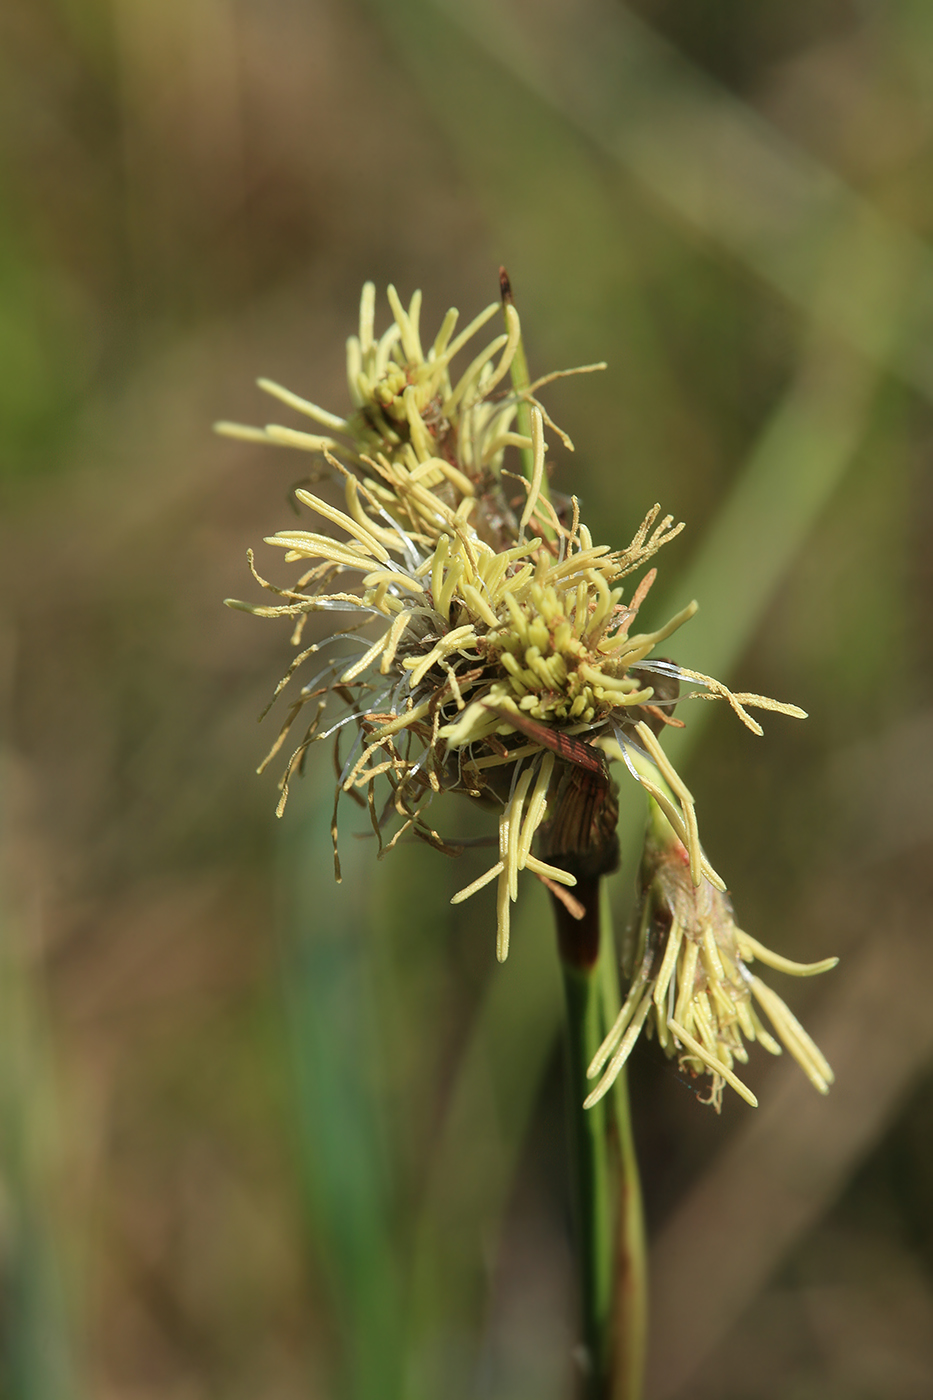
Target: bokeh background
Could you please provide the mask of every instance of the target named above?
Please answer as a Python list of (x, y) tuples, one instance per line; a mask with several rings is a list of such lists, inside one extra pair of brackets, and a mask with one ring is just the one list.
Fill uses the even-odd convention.
[[(781, 987), (836, 1066), (837, 1087), (822, 1101), (792, 1065), (752, 1056), (758, 1114), (728, 1098), (718, 1119), (646, 1044), (630, 1067), (655, 1264), (650, 1400), (920, 1400), (933, 1394), (933, 1076), (931, 553), (933, 520), (933, 11), (926, 0), (449, 0), (6, 0), (0, 12), (0, 264), (2, 872), (0, 879), (0, 1392), (14, 1400), (551, 1399), (572, 1395), (575, 1328), (560, 1051), (560, 992), (544, 901), (527, 889), (507, 966), (494, 965), (492, 896), (452, 909), (447, 901), (485, 854), (453, 861), (404, 845), (379, 866), (351, 811), (343, 820), (345, 883), (333, 885), (329, 845), (330, 757), (319, 753), (278, 824), (274, 773), (253, 777), (276, 723), (255, 721), (289, 656), (287, 629), (222, 609), (224, 595), (253, 596), (244, 551), (290, 520), (288, 494), (308, 460), (211, 436), (214, 418), (266, 421), (254, 376), (264, 373), (339, 411), (347, 405), (342, 356), (364, 278), (425, 292), (425, 327), (454, 303), (468, 317), (496, 296), (499, 262), (510, 268), (534, 373), (605, 357), (607, 373), (555, 384), (547, 403), (578, 444), (574, 458), (554, 447), (557, 487), (578, 492), (600, 538), (621, 545), (656, 499), (689, 527), (664, 554), (649, 621), (698, 595), (703, 611), (675, 641), (682, 662), (807, 707), (806, 725), (772, 716), (760, 741), (715, 706), (688, 707), (681, 751), (712, 860), (727, 876), (743, 926), (791, 957), (842, 956), (835, 974)], [(631, 792), (625, 808), (626, 863), (614, 896), (624, 924), (642, 815)], [(466, 832), (470, 812), (451, 811), (447, 830)]]

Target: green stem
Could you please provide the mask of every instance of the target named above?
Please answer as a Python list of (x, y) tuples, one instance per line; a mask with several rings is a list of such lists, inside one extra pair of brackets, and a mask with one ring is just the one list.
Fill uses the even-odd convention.
[[(648, 1316), (647, 1275), (648, 1259), (641, 1190), (627, 1084), (627, 1069), (623, 1068), (613, 1085), (612, 1098), (618, 1141), (619, 1163), (613, 1381), (612, 1400), (640, 1400), (642, 1393)], [(600, 909), (602, 955), (600, 959), (604, 1023), (610, 1026), (620, 1004), (617, 964), (612, 929), (612, 914), (608, 889), (603, 888)]]
[[(608, 1026), (614, 1021), (620, 1002), (610, 902), (604, 880), (579, 879), (575, 892), (586, 911), (582, 920), (575, 920), (560, 902), (553, 900), (564, 984), (567, 1013), (571, 1127), (573, 1147), (584, 1349), (586, 1357), (584, 1400), (641, 1400), (647, 1316), (647, 1256), (640, 1186), (625, 1073), (619, 1075), (611, 1095), (587, 1110), (582, 1105), (593, 1084), (585, 1074)], [(617, 1152), (612, 1151), (609, 1104), (617, 1136)], [(614, 1191), (614, 1171), (618, 1172), (618, 1191)]]
[(583, 1343), (585, 1357), (583, 1394), (587, 1400), (610, 1400), (613, 1273), (613, 1216), (607, 1106), (605, 1099), (587, 1111), (582, 1106), (591, 1086), (585, 1072), (603, 1037), (602, 991), (599, 972), (599, 879), (593, 879), (590, 889), (577, 889), (587, 912), (581, 921), (575, 921), (561, 903), (554, 901), (567, 1011), (570, 1112), (579, 1261)]

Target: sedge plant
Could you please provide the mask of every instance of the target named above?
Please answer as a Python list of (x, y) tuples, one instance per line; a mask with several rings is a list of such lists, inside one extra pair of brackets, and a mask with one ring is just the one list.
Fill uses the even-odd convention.
[[(337, 772), (331, 832), (338, 881), (337, 810), (343, 797), (365, 808), (381, 855), (410, 835), (452, 858), (462, 853), (433, 823), (436, 799), (453, 792), (487, 810), (497, 830), (497, 859), (452, 897), (459, 904), (495, 887), (495, 956), (508, 958), (511, 909), (525, 880), (539, 880), (550, 894), (565, 991), (580, 1273), (582, 1386), (588, 1400), (635, 1400), (641, 1391), (647, 1264), (624, 1067), (639, 1037), (653, 1037), (717, 1111), (727, 1089), (756, 1104), (740, 1073), (753, 1042), (774, 1055), (788, 1050), (818, 1091), (826, 1093), (834, 1076), (823, 1055), (755, 965), (804, 976), (830, 969), (836, 959), (798, 965), (769, 950), (737, 925), (726, 887), (701, 845), (693, 796), (664, 752), (663, 737), (685, 700), (722, 700), (756, 734), (763, 732), (751, 709), (805, 718), (797, 706), (730, 689), (716, 678), (657, 654), (697, 609), (694, 601), (653, 631), (639, 631), (638, 617), (657, 574), (651, 561), (684, 527), (651, 503), (633, 539), (621, 549), (593, 538), (575, 497), (551, 493), (546, 433), (573, 447), (546, 411), (541, 392), (557, 377), (605, 368), (599, 363), (530, 380), (517, 310), (503, 270), (499, 298), (458, 332), (459, 313), (450, 309), (431, 342), (421, 340), (419, 292), (406, 307), (389, 286), (390, 325), (377, 335), (374, 285), (363, 287), (358, 332), (347, 341), (348, 414), (337, 415), (266, 379), (259, 386), (290, 411), (292, 425), (217, 424), (222, 434), (311, 453), (316, 477), (294, 492), (308, 522), (269, 537), (298, 575), (274, 584), (248, 559), (254, 580), (272, 601), (227, 603), (260, 617), (289, 620), (295, 655), (274, 692), (293, 695), (263, 768), (285, 749), (278, 813), (311, 745), (333, 738)], [(626, 783), (648, 795), (637, 931), (620, 977), (605, 881), (618, 865), (617, 821)], [(340, 506), (326, 489), (311, 490), (325, 476), (342, 490)], [(308, 643), (307, 624), (321, 613), (325, 624)]]

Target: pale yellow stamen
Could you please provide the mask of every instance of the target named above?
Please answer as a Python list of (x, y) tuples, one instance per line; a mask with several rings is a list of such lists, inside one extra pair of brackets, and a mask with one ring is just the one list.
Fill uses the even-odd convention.
[(757, 1098), (737, 1076), (721, 1061), (707, 1051), (700, 1042), (691, 1035), (673, 1018), (669, 1018), (668, 1025), (673, 1033), (714, 1075), (718, 1075), (727, 1083), (747, 1102), (753, 1107), (758, 1107)]
[(524, 538), (526, 528), (534, 513), (543, 481), (546, 445), (543, 438), (543, 425), (540, 411), (535, 408), (531, 410), (531, 438), (533, 457), (533, 466), (531, 482), (526, 501), (519, 523), (519, 537)]
[(372, 588), (381, 583), (385, 583), (389, 586), (400, 588), (410, 593), (417, 594), (423, 594), (423, 589), (419, 581), (406, 574), (385, 570), (376, 570), (365, 575), (362, 581), (364, 588)]
[(472, 610), (476, 614), (485, 622), (487, 626), (493, 629), (499, 627), (499, 618), (477, 588), (471, 584), (463, 583), (461, 587), (461, 592), (465, 601)]
[(688, 1008), (695, 994), (696, 967), (699, 956), (699, 947), (693, 939), (685, 939), (685, 949), (678, 978), (678, 994), (675, 1006), (674, 1017), (678, 1022), (683, 1020), (687, 1013)]
[(373, 561), (371, 552), (363, 545), (352, 542), (341, 543), (309, 531), (279, 531), (273, 536), (265, 538), (265, 542), (287, 550), (291, 559), (312, 558), (317, 557), (340, 565), (347, 569), (361, 571), (370, 567)]
[(365, 671), (386, 647), (389, 639), (390, 634), (388, 630), (353, 664), (340, 675), (340, 684), (348, 684)]
[(513, 305), (507, 303), (504, 308), (504, 314), (507, 331), (507, 337), (506, 344), (498, 366), (489, 379), (484, 380), (482, 386), (484, 396), (490, 396), (508, 371), (512, 363), (521, 338), (521, 330), (519, 316)]
[(509, 893), (512, 900), (516, 900), (519, 868), (519, 840), (521, 832), (521, 818), (526, 794), (533, 778), (533, 771), (529, 768), (519, 778), (510, 804), (509, 817), (509, 834), (506, 860), (509, 868)]
[(484, 466), (489, 464), (496, 455), (507, 447), (514, 446), (520, 449), (528, 450), (532, 448), (532, 440), (526, 435), (511, 430), (498, 435), (483, 445), (482, 462)]
[(643, 969), (635, 979), (619, 1012), (613, 1025), (595, 1054), (587, 1070), (587, 1079), (595, 1078), (600, 1072), (629, 1025), (642, 999), (646, 982), (646, 977)]
[[(498, 303), (494, 302), (489, 305), (471, 321), (437, 358), (437, 366), (447, 365), (469, 341), (498, 311)], [(507, 338), (502, 336), (503, 341)]]
[(645, 992), (628, 1029), (622, 1039), (597, 1087), (584, 1100), (584, 1108), (588, 1109), (597, 1103), (608, 1091), (630, 1055), (639, 1035), (651, 1005), (651, 992)]
[(367, 525), (354, 520), (344, 512), (302, 488), (298, 488), (295, 493), (296, 497), (313, 511), (341, 529), (345, 530), (350, 536), (359, 539), (360, 543), (381, 562), (385, 563), (389, 561), (391, 555), (375, 536)]
[(442, 405), (442, 415), (449, 418), (455, 411), (461, 400), (466, 397), (467, 391), (477, 383), (481, 372), (486, 363), (507, 344), (508, 334), (502, 334), (496, 338), (474, 358), (451, 393)]
[(265, 378), (259, 378), (256, 383), (260, 389), (284, 403), (327, 427), (339, 432), (347, 430), (346, 420), (318, 406), (275, 382)]
[(658, 972), (653, 993), (653, 999), (656, 1005), (660, 1007), (666, 995), (676, 964), (684, 933), (683, 927), (675, 914), (673, 918), (661, 966)]
[(567, 871), (549, 864), (529, 853), (524, 860), (523, 867), (538, 875), (562, 885), (573, 888), (577, 883), (576, 877)]
[(432, 361), (438, 361), (444, 353), (459, 317), (459, 312), (454, 308), (450, 308), (446, 314), (433, 344), (429, 357)]
[(834, 968), (840, 962), (837, 956), (806, 964), (793, 961), (775, 953), (741, 930), (735, 930), (741, 956), (748, 959), (756, 958), (772, 968), (799, 977), (807, 977), (817, 975)]
[(263, 429), (224, 420), (213, 423), (213, 431), (219, 435), (248, 442), (263, 443), (270, 441)]
[(556, 758), (553, 753), (547, 752), (542, 758), (537, 780), (527, 808), (518, 851), (520, 861), (527, 862), (529, 857), (533, 838), (545, 815), (547, 804), (547, 793), (552, 776)]
[(834, 1080), (834, 1074), (828, 1062), (797, 1019), (778, 995), (754, 975), (751, 980), (752, 991), (774, 1026), (784, 1044), (819, 1091), (825, 1094)]
[(321, 452), (334, 449), (337, 445), (333, 438), (316, 435), (274, 424), (265, 425), (264, 435), (265, 440), (276, 445), (312, 452)]
[(718, 948), (717, 948), (712, 927), (708, 925), (703, 929), (702, 940), (702, 954), (707, 973), (715, 988), (724, 981), (724, 971)]
[(468, 646), (471, 641), (475, 642), (476, 636), (474, 628), (470, 625), (464, 625), (454, 629), (439, 640), (431, 651), (422, 659), (406, 657), (402, 663), (404, 667), (412, 671), (411, 684), (413, 689), (417, 687), (431, 668), (452, 652)]
[(501, 874), (504, 867), (504, 862), (500, 860), (482, 875), (454, 895), (450, 900), (450, 904), (458, 904), (463, 902), (483, 888), (494, 879)]
[(385, 652), (380, 667), (381, 674), (388, 674), (395, 657), (399, 643), (413, 616), (412, 611), (402, 611), (396, 615), (388, 634)]

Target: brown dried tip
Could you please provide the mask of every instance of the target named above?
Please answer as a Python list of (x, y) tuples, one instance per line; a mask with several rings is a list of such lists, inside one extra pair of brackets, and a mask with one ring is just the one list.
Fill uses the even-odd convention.
[(499, 274), (500, 293), (503, 305), (510, 305), (514, 302), (510, 280), (506, 268), (500, 265)]

